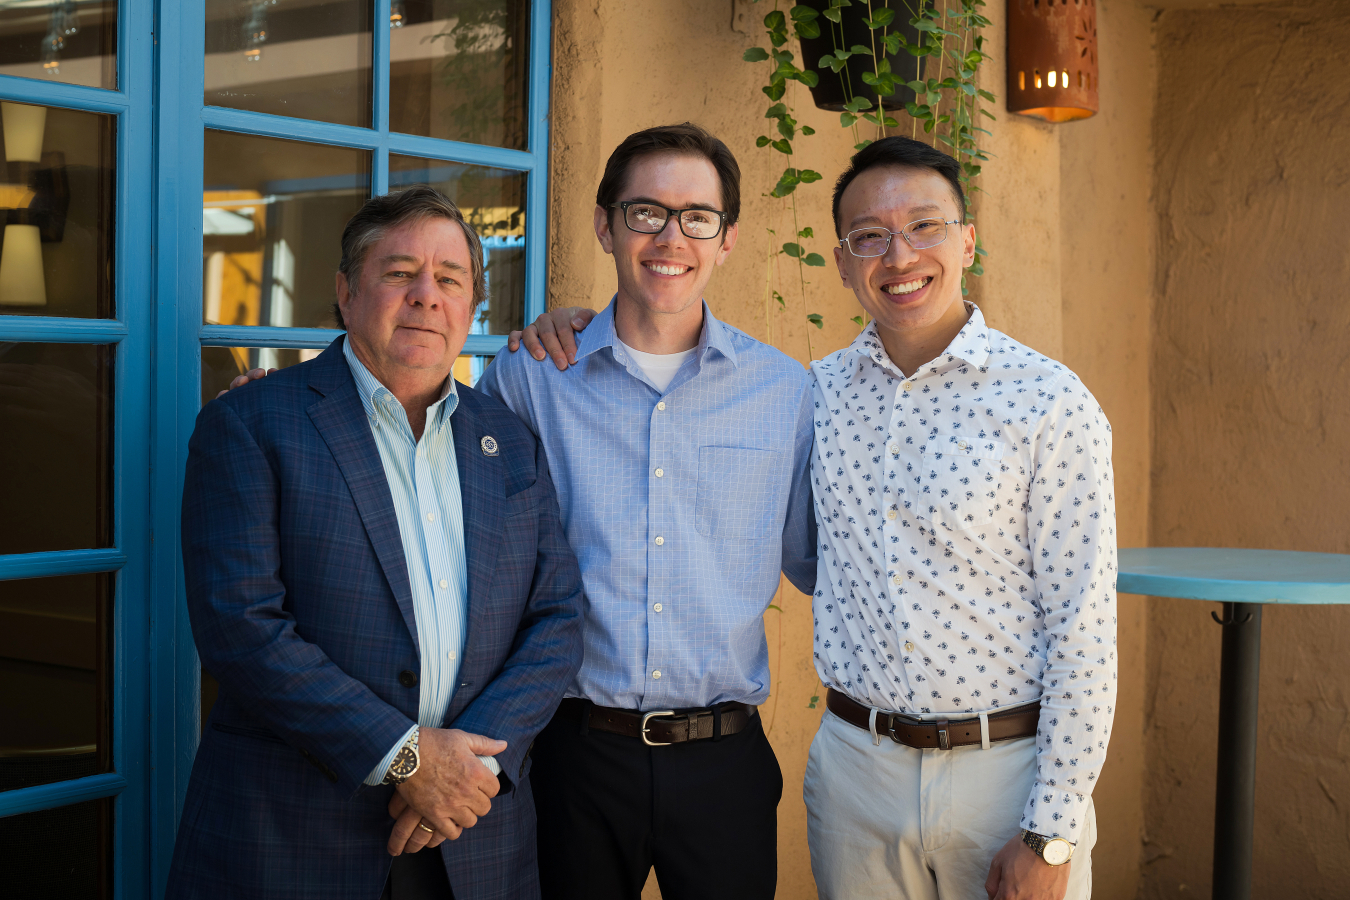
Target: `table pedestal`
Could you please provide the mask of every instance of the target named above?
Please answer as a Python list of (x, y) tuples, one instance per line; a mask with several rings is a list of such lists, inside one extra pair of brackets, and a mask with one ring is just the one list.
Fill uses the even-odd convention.
[(1223, 626), (1219, 708), (1219, 725), (1212, 893), (1213, 900), (1250, 900), (1252, 889), (1252, 866), (1261, 620), (1262, 605), (1258, 603), (1223, 603), (1223, 619), (1215, 618)]

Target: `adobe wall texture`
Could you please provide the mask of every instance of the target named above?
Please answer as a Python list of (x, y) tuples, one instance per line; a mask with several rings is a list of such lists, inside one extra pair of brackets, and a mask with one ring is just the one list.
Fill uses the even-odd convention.
[[(1350, 265), (1344, 218), (1350, 199), (1350, 3), (1326, 2), (1258, 8), (1164, 12), (1157, 23), (1159, 89), (1156, 109), (1157, 301), (1152, 356), (1153, 416), (1152, 543), (1349, 552), (1350, 548), (1350, 408), (1344, 395), (1350, 370), (1350, 305), (1344, 300)], [(1350, 609), (1266, 607), (1263, 632), (1254, 896), (1344, 897), (1350, 867)], [(1209, 620), (1210, 603), (1153, 600), (1148, 630), (1146, 855), (1140, 897), (1205, 896), (1210, 889), (1220, 628)]]

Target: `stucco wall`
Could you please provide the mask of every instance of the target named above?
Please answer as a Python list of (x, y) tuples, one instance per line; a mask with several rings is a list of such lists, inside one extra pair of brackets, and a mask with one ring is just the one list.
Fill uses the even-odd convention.
[[(1148, 492), (1148, 316), (1151, 305), (1149, 128), (1152, 94), (1149, 14), (1131, 0), (1101, 0), (1103, 114), (1086, 122), (1054, 127), (998, 110), (983, 196), (976, 202), (977, 224), (991, 255), (975, 294), (993, 325), (1076, 368), (1095, 392), (1113, 422), (1122, 544), (1144, 544)], [(782, 256), (774, 286), (788, 298), (786, 314), (765, 296), (770, 248), (788, 239), (792, 226), (787, 204), (766, 197), (784, 163), (780, 155), (754, 148), (754, 138), (768, 129), (761, 86), (767, 68), (739, 61), (744, 47), (764, 43), (756, 24), (770, 5), (745, 3), (751, 33), (733, 31), (733, 0), (685, 0), (678, 4), (644, 4), (640, 15), (620, 0), (555, 0), (550, 201), (550, 304), (604, 306), (614, 286), (613, 263), (599, 250), (590, 228), (595, 189), (609, 151), (628, 133), (648, 125), (693, 119), (721, 136), (738, 156), (744, 173), (741, 242), (709, 286), (708, 301), (718, 316), (805, 362), (846, 344), (857, 332), (849, 318), (862, 312), (851, 294), (840, 287), (834, 267), (807, 270), (805, 301)], [(820, 692), (810, 661), (810, 601), (785, 584), (779, 612), (766, 614), (774, 693), (763, 712), (786, 779), (779, 817), (780, 899), (813, 898), (800, 787), (808, 748), (822, 710), (809, 704)], [(1100, 838), (1094, 858), (1098, 898), (1133, 898), (1140, 851), (1144, 631), (1141, 600), (1121, 599), (1122, 685), (1111, 754), (1097, 796)], [(827, 180), (798, 190), (798, 226), (812, 225), (817, 236), (807, 248), (830, 256), (829, 183), (847, 161), (853, 143), (834, 115), (813, 109), (804, 88), (787, 98), (817, 134), (798, 142), (797, 165), (822, 171)], [(1003, 1), (991, 0), (986, 87), (1003, 96)], [(803, 323), (807, 310), (825, 316), (823, 331)]]
[[(1350, 207), (1350, 3), (1324, 2), (1263, 8), (1164, 12), (1158, 22), (1157, 169), (1157, 305), (1151, 374), (1154, 400), (1151, 535), (1154, 545), (1203, 545), (1350, 552), (1350, 406), (1344, 398), (1350, 362), (1346, 209)], [(1345, 897), (1350, 876), (1350, 609), (1266, 608), (1263, 633), (1254, 897)], [(1220, 629), (1207, 616), (1213, 605), (1187, 601), (1153, 601), (1149, 625), (1147, 849), (1141, 897), (1203, 896), (1209, 893)]]

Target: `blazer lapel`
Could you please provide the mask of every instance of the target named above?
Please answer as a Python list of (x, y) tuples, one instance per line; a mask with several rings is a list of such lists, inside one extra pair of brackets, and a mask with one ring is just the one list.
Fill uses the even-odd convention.
[(485, 434), (477, 408), (477, 400), (470, 391), (460, 390), (460, 403), (451, 417), (462, 500), (467, 572), (467, 598), (468, 611), (464, 658), (466, 665), (478, 658), (473, 652), (473, 641), (481, 633), (487, 600), (496, 565), (497, 552), (502, 532), (502, 511), (505, 487), (502, 457), (486, 455), (482, 445)]
[(307, 409), (309, 416), (330, 450), (348, 486), (384, 574), (391, 588), (419, 656), (421, 652), (404, 549), (387, 477), (351, 372), (343, 355), (340, 337), (317, 359), (309, 386), (324, 396)]

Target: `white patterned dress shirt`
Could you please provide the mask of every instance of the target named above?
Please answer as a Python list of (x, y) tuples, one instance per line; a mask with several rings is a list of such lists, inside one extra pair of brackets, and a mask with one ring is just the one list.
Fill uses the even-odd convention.
[(1020, 827), (1074, 841), (1081, 834), (1090, 795), (1104, 762), (1116, 696), (1116, 544), (1110, 427), (1097, 401), (1071, 370), (986, 325), (980, 310), (972, 306), (969, 320), (945, 352), (908, 378), (891, 362), (872, 324), (849, 347), (813, 364), (816, 444), (810, 464), (821, 546), (814, 599), (816, 669), (824, 683), (878, 710), (962, 717), (1038, 701), (1041, 707), (1037, 738), (1037, 781), (1024, 809)]

